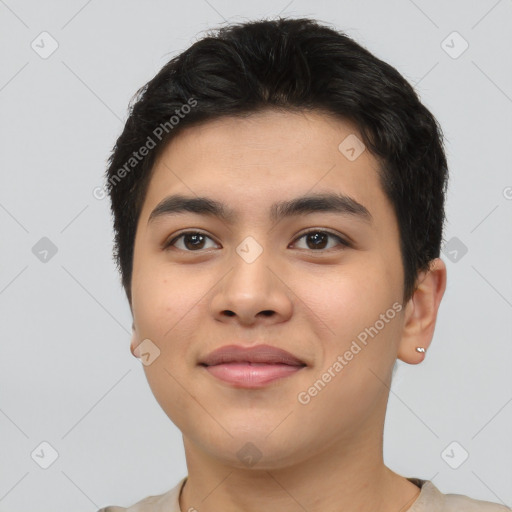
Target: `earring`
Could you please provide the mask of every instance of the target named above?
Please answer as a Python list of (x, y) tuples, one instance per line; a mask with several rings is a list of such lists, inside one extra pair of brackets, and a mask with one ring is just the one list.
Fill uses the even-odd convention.
[(425, 351), (425, 348), (421, 347), (416, 347), (416, 351), (421, 353), (425, 353), (426, 349)]

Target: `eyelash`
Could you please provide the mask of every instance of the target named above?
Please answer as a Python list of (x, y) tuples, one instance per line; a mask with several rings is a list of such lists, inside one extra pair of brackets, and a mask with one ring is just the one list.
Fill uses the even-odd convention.
[[(319, 233), (324, 234), (336, 239), (339, 243), (339, 245), (346, 247), (351, 247), (350, 243), (342, 238), (338, 235), (331, 232), (327, 230), (313, 229), (303, 233), (296, 238), (293, 243), (294, 243), (310, 234), (315, 234)], [(172, 247), (175, 242), (180, 239), (187, 235), (201, 235), (212, 240), (214, 240), (211, 237), (200, 231), (187, 231), (182, 233), (181, 233), (167, 242), (164, 242), (163, 249), (168, 250)], [(324, 252), (334, 249), (332, 248), (328, 249), (302, 249), (316, 252)], [(192, 250), (184, 249), (177, 249), (186, 252), (200, 252), (204, 249), (200, 249), (196, 251)]]

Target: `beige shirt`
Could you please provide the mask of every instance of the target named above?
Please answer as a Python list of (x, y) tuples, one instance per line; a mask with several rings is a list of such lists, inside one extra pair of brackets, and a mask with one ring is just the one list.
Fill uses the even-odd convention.
[[(409, 478), (407, 479), (422, 489), (420, 494), (407, 512), (512, 512), (512, 509), (506, 506), (486, 501), (476, 500), (463, 495), (453, 494), (442, 494), (433, 483), (429, 481), (416, 478)], [(146, 497), (133, 505), (127, 508), (115, 506), (109, 506), (101, 509), (97, 512), (187, 512), (180, 509), (179, 502), (179, 498), (182, 487), (188, 477), (184, 477), (176, 486), (164, 494)]]

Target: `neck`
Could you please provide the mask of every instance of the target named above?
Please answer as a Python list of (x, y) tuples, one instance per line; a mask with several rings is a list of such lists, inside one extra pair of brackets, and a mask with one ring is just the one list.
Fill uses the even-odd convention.
[(267, 512), (326, 511), (360, 512), (371, 510), (382, 512), (405, 512), (419, 495), (419, 488), (384, 465), (382, 457), (382, 436), (372, 436), (370, 432), (361, 433), (357, 440), (338, 442), (322, 451), (285, 467), (266, 463), (267, 467), (240, 468), (212, 457), (201, 450), (191, 440), (184, 437), (188, 476), (180, 497), (180, 507), (182, 511), (197, 510), (204, 512), (222, 511), (227, 512), (255, 512), (263, 510)]

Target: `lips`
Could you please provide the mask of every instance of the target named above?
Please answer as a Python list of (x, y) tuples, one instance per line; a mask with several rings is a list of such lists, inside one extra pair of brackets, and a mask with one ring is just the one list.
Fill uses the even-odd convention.
[(236, 345), (228, 345), (215, 350), (199, 363), (210, 375), (232, 387), (249, 389), (262, 388), (275, 381), (279, 381), (298, 373), (307, 366), (306, 363), (288, 352), (269, 345), (261, 345), (246, 348)]
[(213, 351), (198, 363), (204, 366), (212, 366), (233, 363), (278, 364), (303, 367), (306, 363), (285, 350), (267, 345), (260, 345), (252, 347), (244, 347), (237, 345), (227, 345)]

